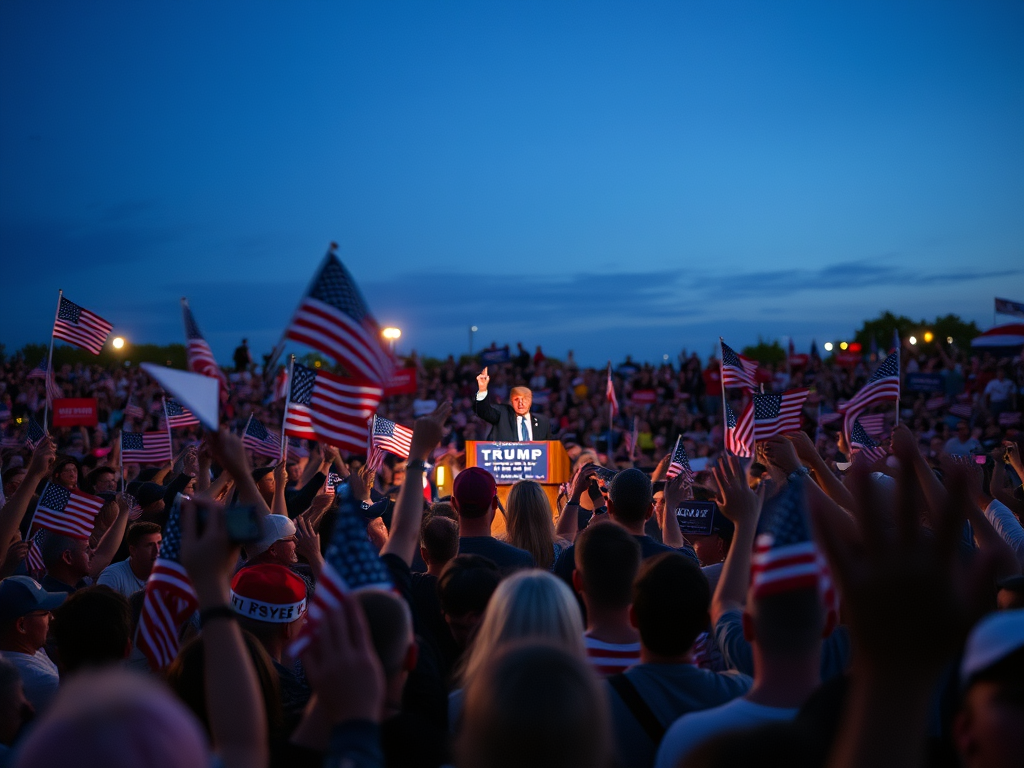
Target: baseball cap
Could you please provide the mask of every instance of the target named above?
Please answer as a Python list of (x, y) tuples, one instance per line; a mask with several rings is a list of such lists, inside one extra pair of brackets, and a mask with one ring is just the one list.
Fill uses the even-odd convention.
[(263, 537), (251, 544), (246, 544), (246, 553), (250, 558), (262, 553), (279, 540), (296, 535), (296, 527), (294, 522), (285, 515), (272, 514), (263, 517)]
[(307, 592), (305, 582), (288, 568), (274, 564), (262, 564), (241, 569), (231, 581), (231, 605), (238, 614), (261, 622), (285, 624), (297, 620), (305, 613)]
[(977, 623), (968, 638), (961, 663), (960, 674), (961, 684), (967, 684), (973, 677), (991, 667), (1024, 646), (1024, 609), (1017, 609), (989, 614)]
[(470, 467), (457, 474), (453, 484), (452, 497), (457, 510), (461, 513), (474, 514), (480, 515), (489, 508), (496, 493), (496, 484), (492, 475), (481, 467)]
[(5, 623), (35, 611), (45, 610), (50, 611), (61, 605), (66, 597), (65, 593), (54, 593), (44, 590), (39, 583), (30, 577), (18, 575), (9, 577), (0, 582), (0, 623)]

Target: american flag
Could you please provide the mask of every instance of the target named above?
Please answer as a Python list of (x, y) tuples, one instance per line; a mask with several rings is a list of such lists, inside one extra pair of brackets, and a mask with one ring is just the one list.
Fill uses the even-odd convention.
[(40, 496), (32, 523), (63, 535), (78, 539), (88, 539), (92, 532), (96, 516), (104, 504), (103, 499), (86, 493), (77, 488), (70, 489), (49, 481)]
[(750, 457), (752, 453), (753, 431), (753, 401), (748, 401), (738, 421), (727, 400), (726, 402), (726, 421), (727, 427), (724, 440), (726, 449), (733, 454), (739, 457)]
[(138, 419), (144, 418), (145, 414), (144, 410), (140, 406), (134, 405), (129, 402), (125, 404), (124, 415), (129, 418)]
[(855, 417), (848, 439), (852, 454), (861, 456), (870, 462), (874, 462), (885, 457), (888, 453), (883, 446), (872, 437), (864, 427), (861, 419)]
[(302, 300), (286, 332), (286, 338), (303, 343), (328, 355), (344, 366), (352, 375), (382, 386), (392, 378), (395, 361), (382, 342), (380, 328), (371, 314), (355, 282), (331, 248), (309, 290)]
[(31, 370), (27, 376), (28, 379), (40, 379), (44, 381), (46, 390), (47, 403), (52, 407), (53, 400), (63, 397), (63, 389), (56, 384), (54, 372), (47, 364), (47, 359), (43, 358), (37, 366)]
[(839, 600), (827, 562), (814, 543), (806, 510), (803, 481), (790, 481), (781, 493), (766, 503), (760, 519), (752, 562), (751, 583), (755, 599), (793, 590), (816, 587), (829, 614), (828, 625), (834, 626), (838, 614)]
[(407, 458), (411, 447), (412, 430), (380, 416), (375, 415), (370, 425), (367, 463), (374, 471), (378, 471), (383, 464), (384, 452), (388, 451), (402, 458)]
[(943, 395), (937, 395), (928, 399), (925, 403), (925, 408), (930, 411), (940, 409), (946, 405), (946, 397)]
[(180, 517), (180, 494), (172, 506), (163, 534), (163, 541), (152, 572), (146, 584), (144, 600), (138, 626), (136, 645), (148, 659), (152, 669), (157, 671), (165, 669), (177, 656), (179, 645), (179, 631), (182, 624), (197, 609), (198, 601), (190, 580), (180, 561), (181, 538)]
[(128, 517), (130, 521), (134, 521), (140, 518), (142, 513), (142, 508), (137, 499), (133, 495), (126, 493), (122, 493), (122, 497), (128, 507), (129, 511)]
[(367, 420), (374, 414), (383, 396), (382, 387), (366, 384), (358, 384), (334, 374), (321, 371), (316, 376), (311, 399), (312, 423), (318, 438), (330, 444), (359, 453), (364, 449)]
[(200, 332), (186, 299), (181, 299), (187, 343), (186, 350), (188, 369), (196, 373), (217, 379), (220, 383), (222, 389), (227, 389), (227, 380), (217, 364), (210, 347)]
[(1021, 423), (1021, 414), (1019, 411), (1015, 412), (1011, 412), (1007, 411), (1000, 414), (998, 418), (998, 424), (1001, 426), (1006, 427), (1018, 425)]
[(970, 419), (972, 415), (972, 405), (969, 403), (958, 403), (951, 406), (949, 409), (950, 414), (959, 418), (966, 419)]
[(275, 377), (272, 397), (270, 402), (274, 402), (285, 397), (288, 393), (288, 368), (282, 367)]
[(678, 436), (666, 474), (666, 479), (672, 479), (682, 474), (686, 476), (686, 482), (692, 483), (693, 479), (693, 474), (689, 464), (685, 448), (681, 441), (681, 436)]
[(757, 369), (757, 363), (737, 353), (720, 339), (721, 351), (721, 382), (723, 387), (746, 387), (752, 390), (756, 390), (755, 376)]
[(364, 521), (361, 514), (357, 513), (348, 484), (341, 484), (337, 489), (340, 505), (331, 542), (326, 552), (325, 562), (312, 599), (309, 604), (306, 622), (290, 649), (291, 656), (297, 655), (307, 646), (321, 619), (329, 612), (336, 610), (348, 593), (368, 588), (391, 589), (392, 584), (388, 571), (369, 542)]
[(26, 437), (26, 443), (29, 448), (34, 448), (46, 435), (45, 431), (34, 419), (30, 417)]
[(96, 354), (100, 353), (113, 325), (104, 319), (61, 296), (57, 316), (53, 330), (53, 336)]
[(866, 434), (876, 437), (882, 435), (885, 431), (885, 414), (872, 414), (868, 415), (862, 414), (858, 418)]
[(629, 457), (630, 461), (633, 461), (636, 452), (638, 440), (638, 420), (634, 415), (632, 429), (629, 434), (624, 435), (624, 440), (629, 453)]
[(609, 361), (607, 372), (606, 399), (611, 407), (611, 412), (613, 417), (619, 413), (619, 406), (616, 394), (612, 377), (611, 365)]
[(310, 405), (313, 390), (317, 375), (314, 370), (294, 363), (290, 385), (290, 395), (284, 418), (284, 434), (288, 436), (303, 439), (318, 439), (318, 435), (313, 431), (312, 416)]
[(121, 436), (122, 456), (122, 461), (126, 462), (149, 463), (161, 463), (172, 460), (173, 454), (170, 435), (165, 430), (140, 433), (134, 432), (122, 432)]
[(166, 423), (172, 428), (181, 428), (196, 425), (200, 423), (197, 417), (188, 409), (177, 401), (170, 399), (165, 402)]
[(847, 429), (854, 418), (869, 407), (879, 402), (895, 400), (899, 399), (900, 385), (899, 354), (895, 353), (888, 356), (876, 370), (861, 389), (849, 401), (839, 406), (839, 410), (845, 414), (845, 420)]
[(801, 425), (802, 408), (809, 394), (809, 389), (802, 388), (778, 394), (757, 394), (753, 395), (754, 413), (753, 431), (755, 440), (760, 441), (776, 435), (799, 430)]
[(280, 459), (281, 445), (281, 435), (275, 431), (270, 430), (259, 420), (250, 415), (243, 436), (243, 444), (256, 454), (276, 459)]
[(343, 478), (338, 474), (332, 471), (329, 471), (327, 477), (325, 478), (324, 491), (327, 495), (335, 495), (337, 486), (343, 482)]
[(47, 529), (41, 527), (32, 539), (26, 558), (26, 566), (30, 573), (45, 571), (45, 564), (42, 557), (41, 549), (47, 533)]

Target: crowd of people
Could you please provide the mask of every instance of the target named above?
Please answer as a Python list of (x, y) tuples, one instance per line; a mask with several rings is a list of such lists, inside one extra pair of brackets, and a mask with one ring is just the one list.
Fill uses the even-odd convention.
[[(118, 432), (163, 429), (162, 390), (138, 368), (64, 365), (54, 373), (63, 396), (97, 398), (97, 426), (52, 428), (31, 446), (25, 440), (29, 419), (43, 424), (47, 383), (19, 356), (0, 362), (0, 417), (3, 434), (0, 561), (0, 765), (451, 766), (470, 768), (509, 766), (1018, 766), (1024, 763), (1024, 465), (1021, 461), (1022, 358), (972, 354), (939, 345), (901, 349), (901, 374), (935, 373), (941, 388), (921, 393), (904, 384), (900, 400), (877, 406), (881, 458), (855, 457), (836, 415), (880, 363), (875, 355), (849, 367), (814, 356), (757, 369), (766, 392), (810, 387), (800, 430), (759, 442), (750, 459), (725, 452), (720, 363), (687, 353), (656, 366), (626, 360), (609, 368), (619, 408), (610, 411), (606, 371), (529, 353), (521, 346), (506, 362), (407, 359), (418, 392), (386, 398), (378, 413), (413, 429), (408, 457), (388, 456), (379, 470), (327, 444), (300, 440), (282, 463), (251, 453), (238, 435), (252, 416), (279, 430), (284, 406), (273, 372), (255, 369), (247, 346), (239, 347), (222, 401), (220, 432), (175, 428), (172, 461), (148, 465), (122, 462)], [(485, 439), (492, 425), (478, 416), (483, 397), (545, 418), (549, 439), (563, 442), (574, 467), (554, 509), (540, 484), (519, 480), (502, 506), (494, 477), (465, 461), (465, 441)], [(152, 575), (170, 552), (187, 575), (195, 601), (160, 663), (140, 637)], [(103, 499), (87, 539), (36, 526), (33, 515), (46, 482)], [(709, 531), (685, 534), (674, 512), (690, 499), (715, 502)], [(372, 584), (331, 601), (332, 585), (352, 557)], [(677, 438), (685, 448), (693, 471), (668, 471)], [(439, 497), (432, 466), (451, 470), (450, 494)], [(749, 396), (730, 388), (724, 400), (738, 414)], [(793, 562), (773, 561), (772, 546)]]

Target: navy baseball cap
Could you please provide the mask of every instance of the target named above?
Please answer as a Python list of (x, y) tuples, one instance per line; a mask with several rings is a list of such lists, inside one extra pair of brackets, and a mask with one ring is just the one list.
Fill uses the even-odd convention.
[(5, 623), (21, 617), (35, 611), (52, 611), (62, 604), (66, 597), (65, 593), (54, 593), (44, 590), (39, 583), (30, 577), (18, 575), (6, 578), (0, 582), (0, 623)]

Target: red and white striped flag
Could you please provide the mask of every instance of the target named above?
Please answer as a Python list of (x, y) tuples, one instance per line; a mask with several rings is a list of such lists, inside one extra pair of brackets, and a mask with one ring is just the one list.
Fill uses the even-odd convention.
[(48, 529), (40, 528), (33, 537), (26, 558), (26, 567), (30, 573), (40, 573), (45, 571), (45, 564), (42, 557), (41, 548)]
[(611, 407), (611, 413), (614, 418), (619, 412), (619, 406), (616, 394), (612, 377), (611, 364), (609, 360), (607, 371), (606, 398)]
[(101, 498), (86, 493), (77, 488), (69, 489), (53, 482), (48, 482), (39, 499), (31, 524), (77, 539), (87, 539), (91, 535), (95, 522), (95, 518), (105, 502)]
[(170, 399), (165, 401), (165, 413), (164, 426), (169, 425), (171, 429), (178, 428), (183, 428), (200, 424), (199, 419), (187, 408), (175, 400)]
[(863, 417), (854, 420), (851, 431), (847, 438), (852, 454), (851, 459), (858, 455), (872, 463), (887, 456), (887, 451), (879, 442), (875, 440), (863, 426)]
[(848, 434), (852, 429), (852, 422), (866, 409), (880, 402), (898, 400), (900, 393), (900, 375), (899, 356), (898, 351), (889, 355), (876, 370), (861, 389), (848, 402), (839, 405), (839, 409), (844, 415), (844, 429)]
[(809, 389), (801, 388), (778, 394), (757, 394), (753, 395), (754, 417), (753, 431), (755, 440), (760, 441), (778, 435), (799, 430), (801, 425), (802, 408), (809, 394)]
[(149, 463), (164, 463), (173, 459), (173, 453), (170, 435), (165, 430), (140, 433), (134, 432), (122, 432), (121, 436), (122, 454), (122, 461), (126, 462)]
[(858, 417), (860, 423), (867, 435), (875, 437), (881, 436), (885, 431), (885, 414), (871, 414), (869, 415), (863, 414)]
[(217, 379), (224, 391), (228, 388), (227, 379), (219, 367), (208, 344), (202, 335), (199, 329), (186, 299), (181, 299), (186, 336), (186, 352), (188, 369), (192, 372)]
[(313, 431), (312, 414), (310, 407), (313, 389), (316, 379), (316, 374), (315, 370), (294, 363), (290, 385), (290, 395), (283, 420), (284, 434), (290, 437), (317, 440), (319, 436)]
[(182, 624), (195, 610), (198, 605), (197, 596), (186, 572), (180, 561), (181, 538), (179, 497), (172, 506), (163, 534), (163, 539), (159, 554), (145, 588), (145, 594), (136, 637), (136, 644), (146, 657), (154, 671), (164, 670), (176, 658), (179, 647), (179, 634)]
[(47, 404), (52, 408), (53, 400), (63, 397), (63, 389), (56, 384), (54, 372), (52, 368), (47, 366), (47, 359), (43, 358), (40, 362), (27, 376), (28, 379), (42, 379), (45, 383)]
[(677, 439), (668, 468), (665, 475), (666, 479), (672, 479), (680, 475), (686, 475), (686, 482), (693, 483), (693, 474), (689, 464), (685, 448), (681, 441), (681, 434)]
[(333, 358), (354, 376), (371, 383), (382, 385), (391, 380), (395, 364), (394, 359), (381, 338), (381, 329), (371, 314), (354, 280), (335, 254), (333, 243), (307, 293), (303, 298), (285, 334), (286, 338), (308, 345)]
[(61, 296), (52, 336), (99, 355), (113, 326), (106, 320)]
[(376, 472), (382, 467), (385, 451), (390, 452), (401, 458), (407, 458), (411, 447), (412, 430), (380, 416), (373, 415), (369, 427), (368, 455), (367, 464)]
[(757, 387), (755, 377), (758, 366), (756, 362), (736, 352), (720, 338), (721, 354), (721, 385), (726, 388), (731, 387), (744, 387), (756, 392)]
[(970, 419), (973, 411), (972, 406), (968, 401), (964, 403), (959, 403), (952, 405), (949, 409), (950, 414), (962, 419)]
[(243, 444), (256, 454), (279, 460), (281, 449), (281, 437), (279, 433), (269, 429), (259, 420), (250, 415), (243, 434)]
[(383, 388), (370, 384), (359, 384), (337, 375), (321, 371), (316, 376), (311, 398), (312, 426), (318, 438), (334, 446), (356, 452), (365, 450), (367, 422), (377, 409), (383, 396)]
[(752, 453), (753, 431), (753, 401), (748, 401), (738, 420), (728, 403), (726, 401), (727, 425), (725, 437), (725, 446), (728, 451), (739, 457), (750, 457)]

